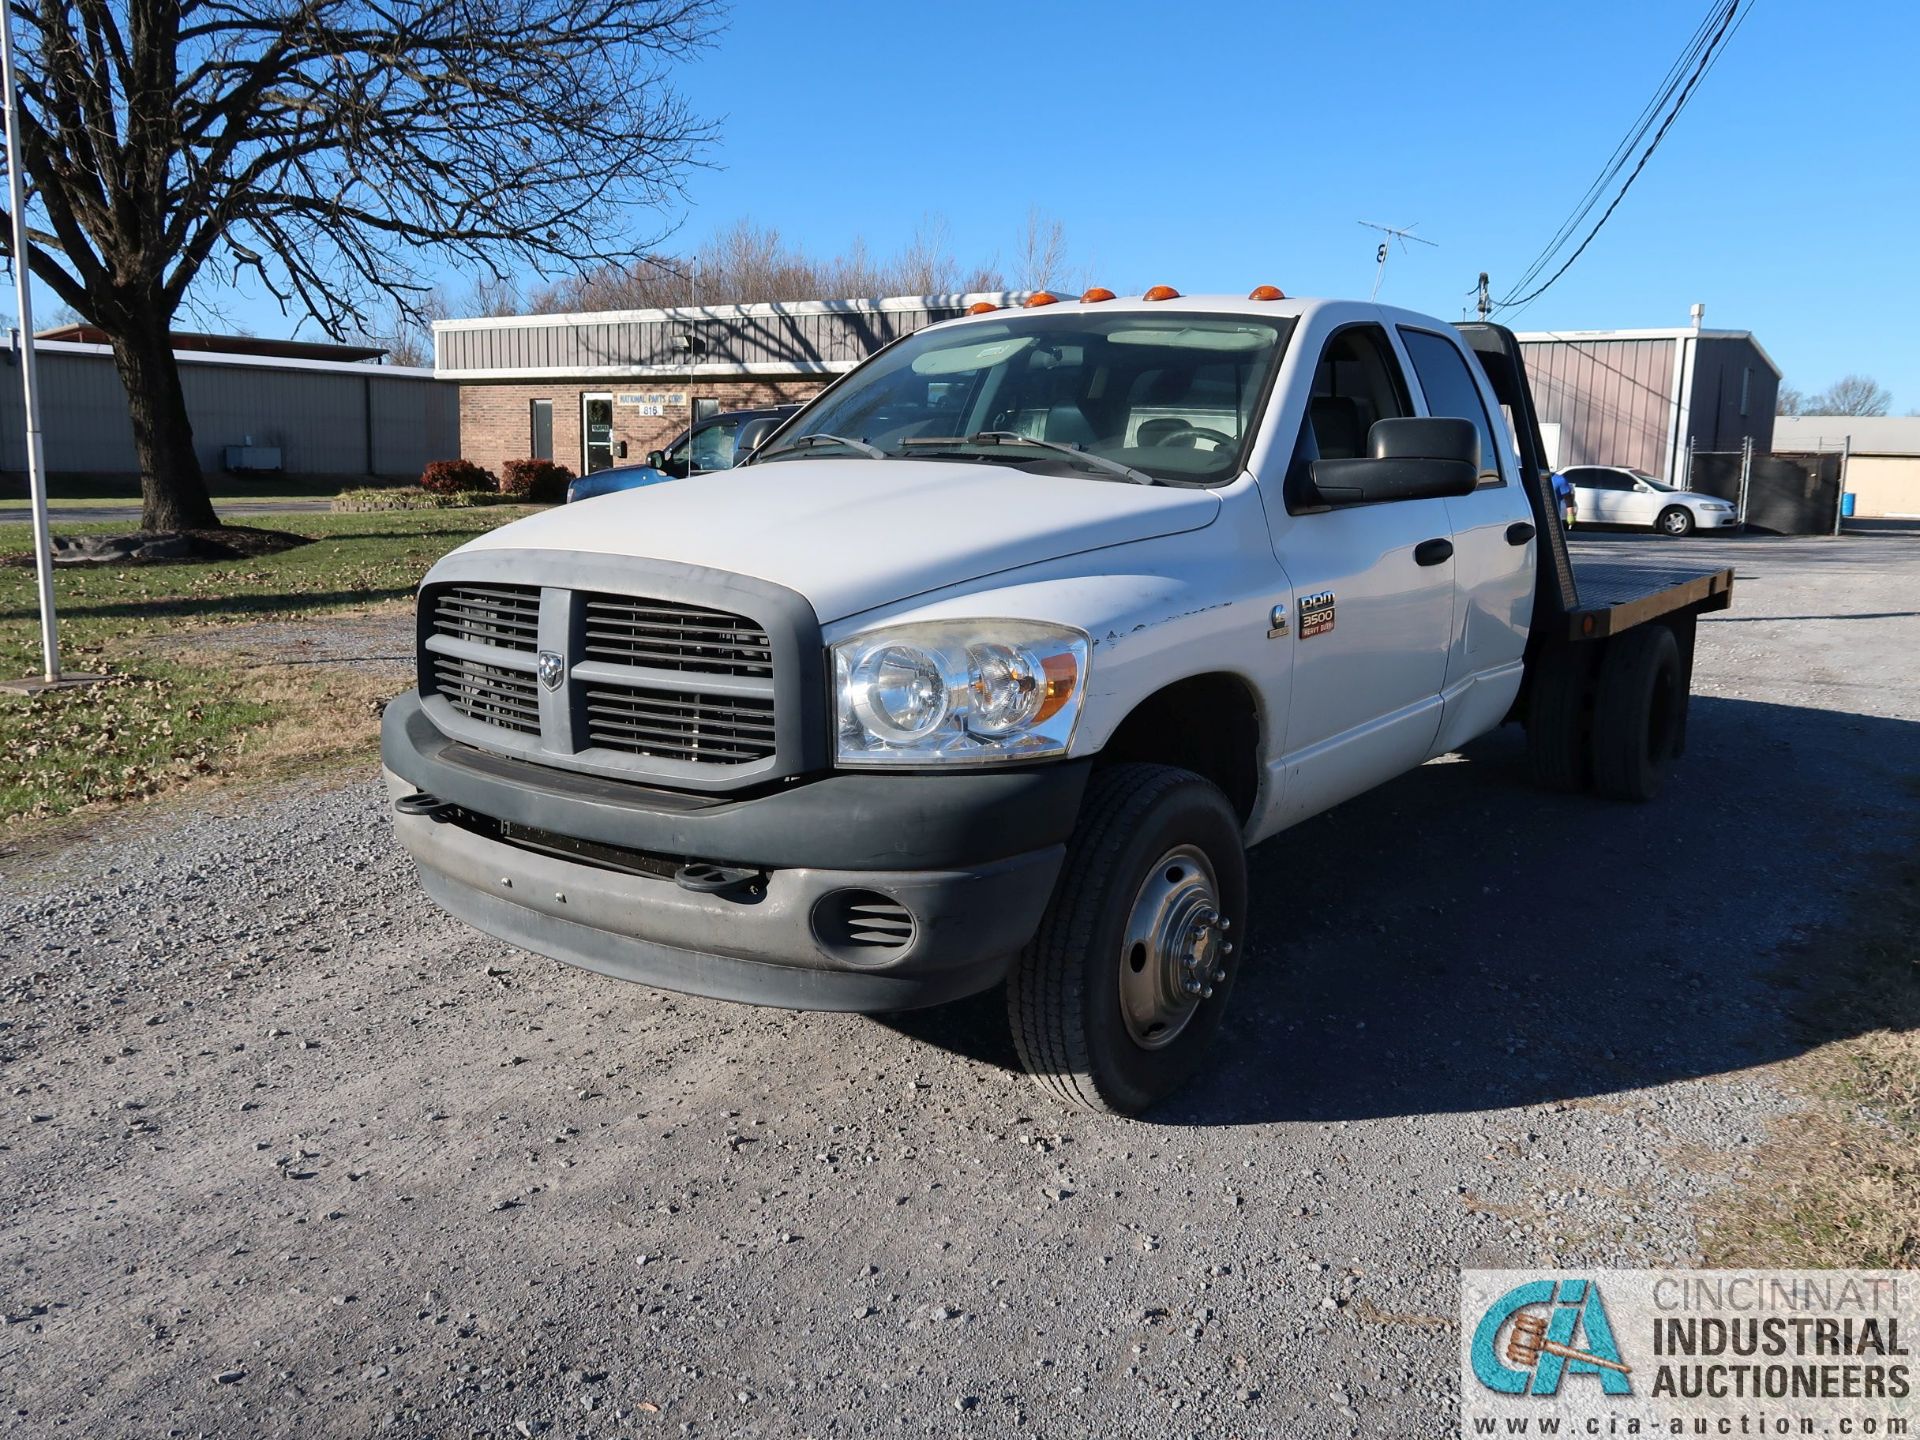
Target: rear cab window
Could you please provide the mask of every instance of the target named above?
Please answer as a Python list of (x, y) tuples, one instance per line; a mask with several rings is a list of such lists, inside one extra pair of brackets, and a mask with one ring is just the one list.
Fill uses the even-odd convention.
[(1452, 341), (1436, 333), (1402, 326), (1399, 333), (1408, 354), (1431, 416), (1464, 419), (1474, 424), (1479, 435), (1481, 451), (1481, 487), (1505, 484), (1501, 443), (1464, 353)]

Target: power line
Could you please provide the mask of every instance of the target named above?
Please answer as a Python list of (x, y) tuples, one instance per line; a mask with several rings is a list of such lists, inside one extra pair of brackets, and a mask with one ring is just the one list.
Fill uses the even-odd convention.
[[(1647, 147), (1600, 217), (1575, 249), (1548, 279), (1525, 295), (1516, 297), (1512, 292), (1498, 305), (1501, 310), (1522, 309), (1556, 283), (1585, 251), (1616, 210), (1692, 97), (1701, 81), (1717, 60), (1732, 32), (1739, 27), (1733, 23), (1737, 14), (1741, 23), (1751, 11), (1751, 3), (1741, 12), (1741, 0), (1730, 0), (1705, 48), (1690, 47), (1690, 51), (1697, 51), (1691, 74)], [(1514, 289), (1520, 290), (1543, 266), (1537, 263)], [(1589, 203), (1580, 213), (1584, 215), (1592, 207)]]
[(1712, 33), (1714, 20), (1728, 8), (1731, 0), (1715, 0), (1657, 89), (1562, 224), (1508, 292), (1509, 298), (1525, 290), (1545, 269), (1591, 211), (1668, 105), (1690, 66), (1695, 63)]

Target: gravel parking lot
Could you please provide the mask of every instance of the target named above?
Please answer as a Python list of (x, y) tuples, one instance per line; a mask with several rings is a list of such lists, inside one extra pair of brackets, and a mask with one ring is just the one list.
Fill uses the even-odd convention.
[[(1, 1049), (8, 1119), (0, 1128), (0, 1390), (14, 1433), (81, 1436), (958, 1435), (1431, 1436), (1455, 1423), (1457, 1266), (1686, 1262), (1698, 1243), (1690, 1205), (1731, 1181), (1789, 1098), (1765, 1069), (1809, 1042), (1785, 1022), (1795, 943), (1872, 890), (1878, 857), (1912, 841), (1920, 807), (1920, 533), (1823, 540), (1699, 539), (1661, 549), (1737, 563), (1736, 609), (1702, 624), (1690, 752), (1665, 797), (1647, 808), (1541, 795), (1526, 786), (1519, 733), (1498, 734), (1264, 845), (1253, 857), (1259, 924), (1223, 1064), (1176, 1106), (1133, 1124), (1060, 1110), (1017, 1072), (993, 999), (889, 1021), (756, 1010), (624, 986), (508, 949), (425, 908), (387, 830), (372, 774), (126, 816), (64, 853), (0, 857)], [(1658, 544), (1608, 535), (1580, 547)]]

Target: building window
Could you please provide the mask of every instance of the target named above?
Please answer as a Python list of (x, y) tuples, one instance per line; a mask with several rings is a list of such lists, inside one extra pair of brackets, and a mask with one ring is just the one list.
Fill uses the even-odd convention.
[(692, 401), (692, 423), (697, 425), (701, 421), (717, 415), (721, 412), (721, 403), (718, 397), (698, 397)]
[(533, 459), (553, 460), (553, 402), (549, 399), (538, 399), (530, 401), (531, 441), (529, 454)]
[(1751, 366), (1744, 368), (1740, 394), (1739, 413), (1742, 418), (1747, 417), (1749, 413), (1752, 373)]

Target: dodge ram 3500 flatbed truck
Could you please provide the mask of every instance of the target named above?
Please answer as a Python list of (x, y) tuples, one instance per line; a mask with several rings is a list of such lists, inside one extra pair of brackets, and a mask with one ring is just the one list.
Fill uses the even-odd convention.
[(419, 687), (386, 709), (382, 752), (399, 835), (431, 896), (454, 915), (528, 950), (674, 990), (785, 1007), (883, 1012), (942, 1002), (1005, 982), (1013, 1034), (1027, 1068), (1068, 1102), (1132, 1113), (1170, 1092), (1212, 1051), (1242, 962), (1250, 901), (1243, 849), (1514, 719), (1525, 724), (1534, 775), (1547, 787), (1647, 799), (1683, 745), (1696, 616), (1730, 603), (1731, 571), (1633, 565), (1575, 568), (1555, 518), (1532, 402), (1511, 333), (1370, 304), (1286, 298), (1264, 286), (1249, 297), (1046, 297), (933, 326), (898, 340), (831, 385), (731, 472), (588, 501), (495, 529), (435, 564), (418, 595)]

